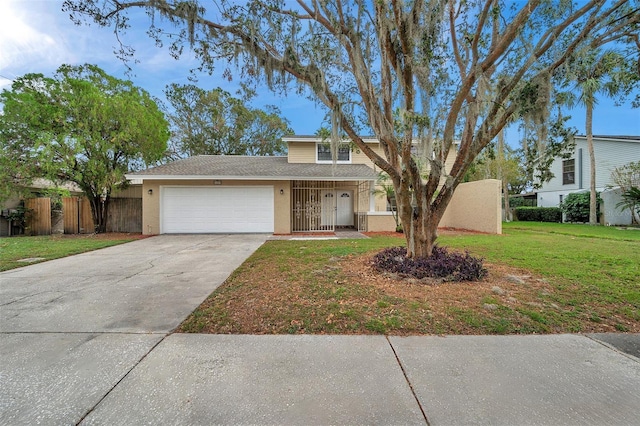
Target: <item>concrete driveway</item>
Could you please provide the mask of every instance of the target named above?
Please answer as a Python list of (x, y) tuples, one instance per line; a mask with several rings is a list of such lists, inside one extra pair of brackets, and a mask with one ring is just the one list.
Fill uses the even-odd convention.
[(183, 320), (251, 254), (267, 239), (268, 235), (163, 235), (83, 254), (33, 265), (0, 273), (0, 424), (76, 424), (156, 345)]

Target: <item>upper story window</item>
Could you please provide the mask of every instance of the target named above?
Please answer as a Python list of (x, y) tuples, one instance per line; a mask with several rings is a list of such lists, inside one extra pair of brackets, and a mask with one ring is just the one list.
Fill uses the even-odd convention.
[[(317, 162), (325, 162), (329, 163), (333, 161), (332, 157), (331, 148), (329, 144), (319, 143), (316, 144)], [(344, 144), (339, 146), (337, 154), (337, 163), (351, 163), (351, 150), (349, 144)]]
[(575, 184), (575, 162), (574, 158), (569, 160), (564, 160), (562, 164), (562, 184), (564, 185)]

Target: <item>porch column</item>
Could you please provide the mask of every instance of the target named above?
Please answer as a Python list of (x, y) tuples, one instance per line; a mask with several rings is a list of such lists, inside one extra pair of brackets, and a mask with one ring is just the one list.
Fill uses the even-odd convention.
[(375, 181), (370, 181), (369, 184), (370, 188), (369, 195), (369, 211), (374, 213), (375, 209), (375, 197), (374, 193), (375, 189)]

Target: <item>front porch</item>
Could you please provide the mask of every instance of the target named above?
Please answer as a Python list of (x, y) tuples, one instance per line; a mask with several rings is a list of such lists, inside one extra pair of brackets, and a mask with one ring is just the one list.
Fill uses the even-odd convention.
[(338, 229), (353, 229), (359, 232), (367, 231), (367, 213), (375, 211), (375, 181), (318, 181), (294, 180), (291, 186), (291, 227), (292, 233), (326, 232), (334, 232)]

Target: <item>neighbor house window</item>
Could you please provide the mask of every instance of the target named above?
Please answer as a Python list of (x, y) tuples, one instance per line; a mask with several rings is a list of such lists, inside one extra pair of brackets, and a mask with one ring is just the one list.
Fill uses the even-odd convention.
[[(331, 162), (333, 161), (330, 144), (326, 144), (319, 143), (317, 146), (317, 162)], [(351, 160), (350, 156), (351, 150), (349, 145), (340, 145), (338, 149), (337, 156), (337, 162), (350, 162)]]
[(574, 184), (575, 182), (575, 162), (574, 158), (569, 160), (564, 160), (562, 164), (562, 181), (563, 185)]

